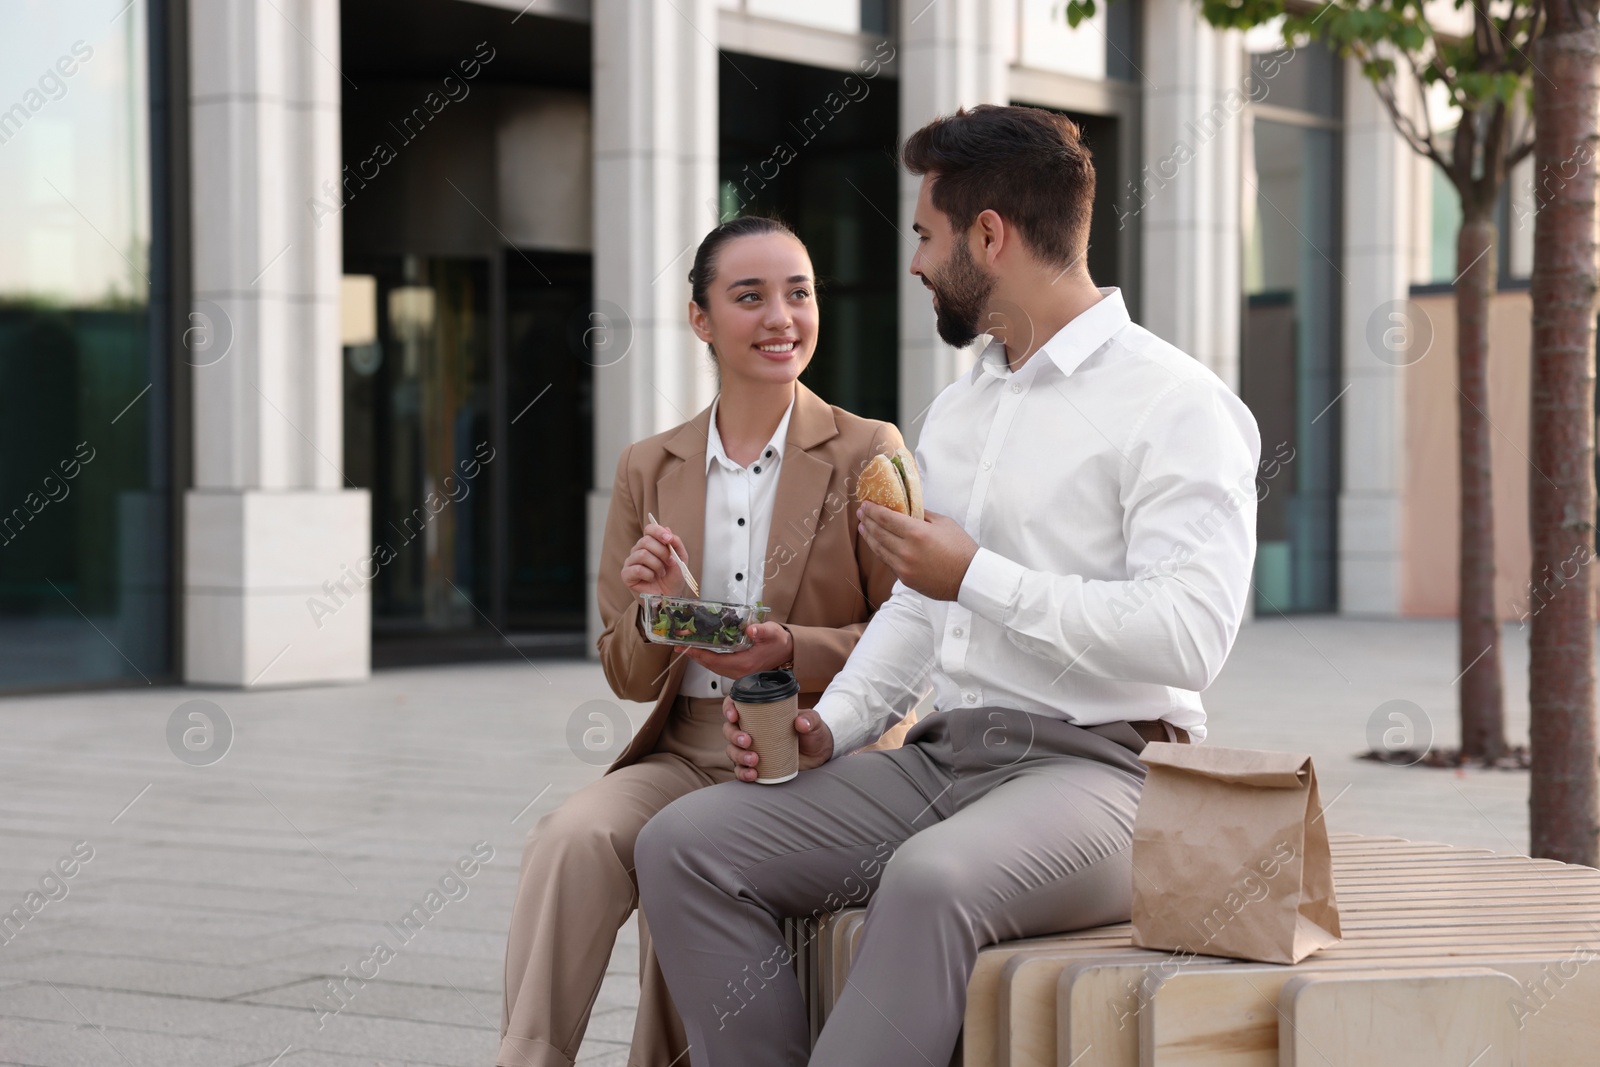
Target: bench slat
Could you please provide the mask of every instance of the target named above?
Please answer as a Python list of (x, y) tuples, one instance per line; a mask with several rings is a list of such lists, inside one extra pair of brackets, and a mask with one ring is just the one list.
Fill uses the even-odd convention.
[[(1084, 1049), (1061, 1046), (1059, 1027), (1066, 1025), (1068, 1006), (1060, 997), (1067, 972), (1103, 964), (1114, 965), (1114, 978), (1148, 994), (1166, 973), (1241, 965), (1245, 962), (1199, 956), (1187, 962), (1176, 956), (1131, 949), (1126, 952), (1096, 954), (1093, 963), (1085, 963), (1083, 955), (1045, 954), (1014, 958), (1003, 968), (995, 1029), (997, 1035), (994, 1062), (1000, 1067), (1047, 1067), (1056, 1061), (1068, 1063)], [(1440, 952), (1438, 940), (1421, 938), (1415, 945), (1399, 946), (1375, 959), (1368, 955), (1320, 957), (1319, 969), (1371, 968), (1375, 962), (1398, 967), (1452, 967), (1470, 960), (1522, 959), (1536, 954), (1557, 960), (1569, 957), (1581, 941), (1572, 935), (1543, 943), (1524, 940), (1513, 950), (1504, 940)], [(1114, 1013), (1125, 1041), (1137, 1048), (1129, 1020), (1137, 1021), (1138, 1005), (1135, 997), (1134, 1004)]]
[[(1295, 968), (1248, 964), (1237, 968), (1182, 971), (1160, 983), (1140, 1019), (1140, 1067), (1278, 1067), (1279, 999), (1287, 982), (1305, 973), (1326, 973), (1325, 969), (1297, 974)], [(1528, 1063), (1559, 1065), (1588, 1062), (1577, 1050), (1593, 1050), (1600, 1041), (1600, 1014), (1592, 1009), (1600, 999), (1600, 968), (1572, 965), (1556, 989), (1548, 976), (1563, 973), (1560, 960), (1541, 957), (1508, 958), (1494, 961), (1492, 967), (1522, 984), (1523, 1000), (1502, 1003), (1500, 1010), (1526, 1025), (1523, 1033)], [(1437, 965), (1394, 965), (1393, 970), (1438, 970)], [(1536, 997), (1527, 991), (1541, 986), (1554, 991)]]
[(1312, 974), (1290, 979), (1279, 998), (1279, 1067), (1319, 1067), (1326, 1064), (1360, 1064), (1364, 1067), (1412, 1067), (1419, 1063), (1470, 1064), (1475, 1067), (1523, 1067), (1522, 1034), (1506, 1004), (1523, 992), (1515, 980), (1502, 973), (1479, 968), (1399, 975), (1378, 971), (1334, 975)]

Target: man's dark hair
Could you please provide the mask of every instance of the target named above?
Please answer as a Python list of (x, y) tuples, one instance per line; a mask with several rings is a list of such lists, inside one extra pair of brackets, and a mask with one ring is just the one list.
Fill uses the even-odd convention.
[(963, 235), (982, 211), (991, 208), (1017, 230), (1036, 255), (1047, 264), (1066, 268), (1082, 257), (1086, 249), (1096, 179), (1090, 153), (1081, 140), (1078, 125), (1064, 116), (1032, 107), (981, 105), (938, 118), (911, 134), (902, 148), (903, 163), (913, 175), (933, 174), (932, 204), (948, 216), (955, 231)]

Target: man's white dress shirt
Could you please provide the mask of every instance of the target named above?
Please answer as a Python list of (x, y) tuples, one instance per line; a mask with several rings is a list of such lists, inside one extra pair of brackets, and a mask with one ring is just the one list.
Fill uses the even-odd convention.
[(990, 343), (971, 371), (944, 390), (929, 410), (916, 453), (927, 509), (952, 517), (979, 545), (954, 602), (933, 601), (898, 582), (816, 708), (833, 733), (836, 757), (873, 741), (932, 689), (935, 712), (960, 707), (1001, 707), (1054, 716), (1084, 726), (1123, 720), (1164, 719), (1203, 741), (1205, 716), (1199, 695), (1223, 666), (1245, 611), (1254, 558), (1259, 434), (1251, 412), (1209, 369), (1130, 320), (1119, 290), (1111, 287), (1012, 374), (1002, 344)]
[[(706, 455), (706, 497), (701, 574), (697, 575), (703, 599), (731, 604), (755, 604), (761, 599), (764, 581), (764, 565), (784, 445), (794, 405), (792, 400), (773, 436), (749, 466), (740, 466), (727, 456), (716, 425), (718, 400), (713, 400)], [(721, 697), (732, 682), (691, 661), (686, 669), (679, 693), (692, 697)]]

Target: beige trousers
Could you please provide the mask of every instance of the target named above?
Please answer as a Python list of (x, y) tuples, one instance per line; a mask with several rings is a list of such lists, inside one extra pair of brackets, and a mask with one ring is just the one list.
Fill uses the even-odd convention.
[[(575, 1060), (620, 927), (638, 904), (633, 847), (640, 831), (654, 815), (676, 799), (700, 788), (734, 779), (722, 731), (721, 700), (679, 697), (654, 752), (635, 763), (607, 774), (574, 794), (531, 829), (526, 841), (506, 953), (504, 1011), (497, 1067), (571, 1067)], [(656, 961), (652, 940), (640, 914), (640, 997), (628, 1067), (688, 1067), (687, 1042)]]

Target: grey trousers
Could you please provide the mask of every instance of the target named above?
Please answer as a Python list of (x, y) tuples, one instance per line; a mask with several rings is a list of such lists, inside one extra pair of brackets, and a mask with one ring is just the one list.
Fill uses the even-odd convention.
[[(977, 708), (930, 716), (911, 730), (902, 749), (846, 755), (777, 787), (733, 781), (691, 793), (667, 807), (639, 834), (635, 855), (642, 907), (654, 935), (660, 966), (683, 1021), (695, 1067), (793, 1067), (797, 1065), (946, 1067), (958, 1039), (965, 1009), (967, 983), (979, 949), (995, 942), (1124, 921), (1131, 915), (1131, 829), (1145, 770), (1135, 757), (1145, 743), (1126, 723), (1088, 729), (1014, 710)], [(869, 901), (857, 959), (813, 1052), (803, 1000), (780, 926), (785, 917), (806, 917)]]

